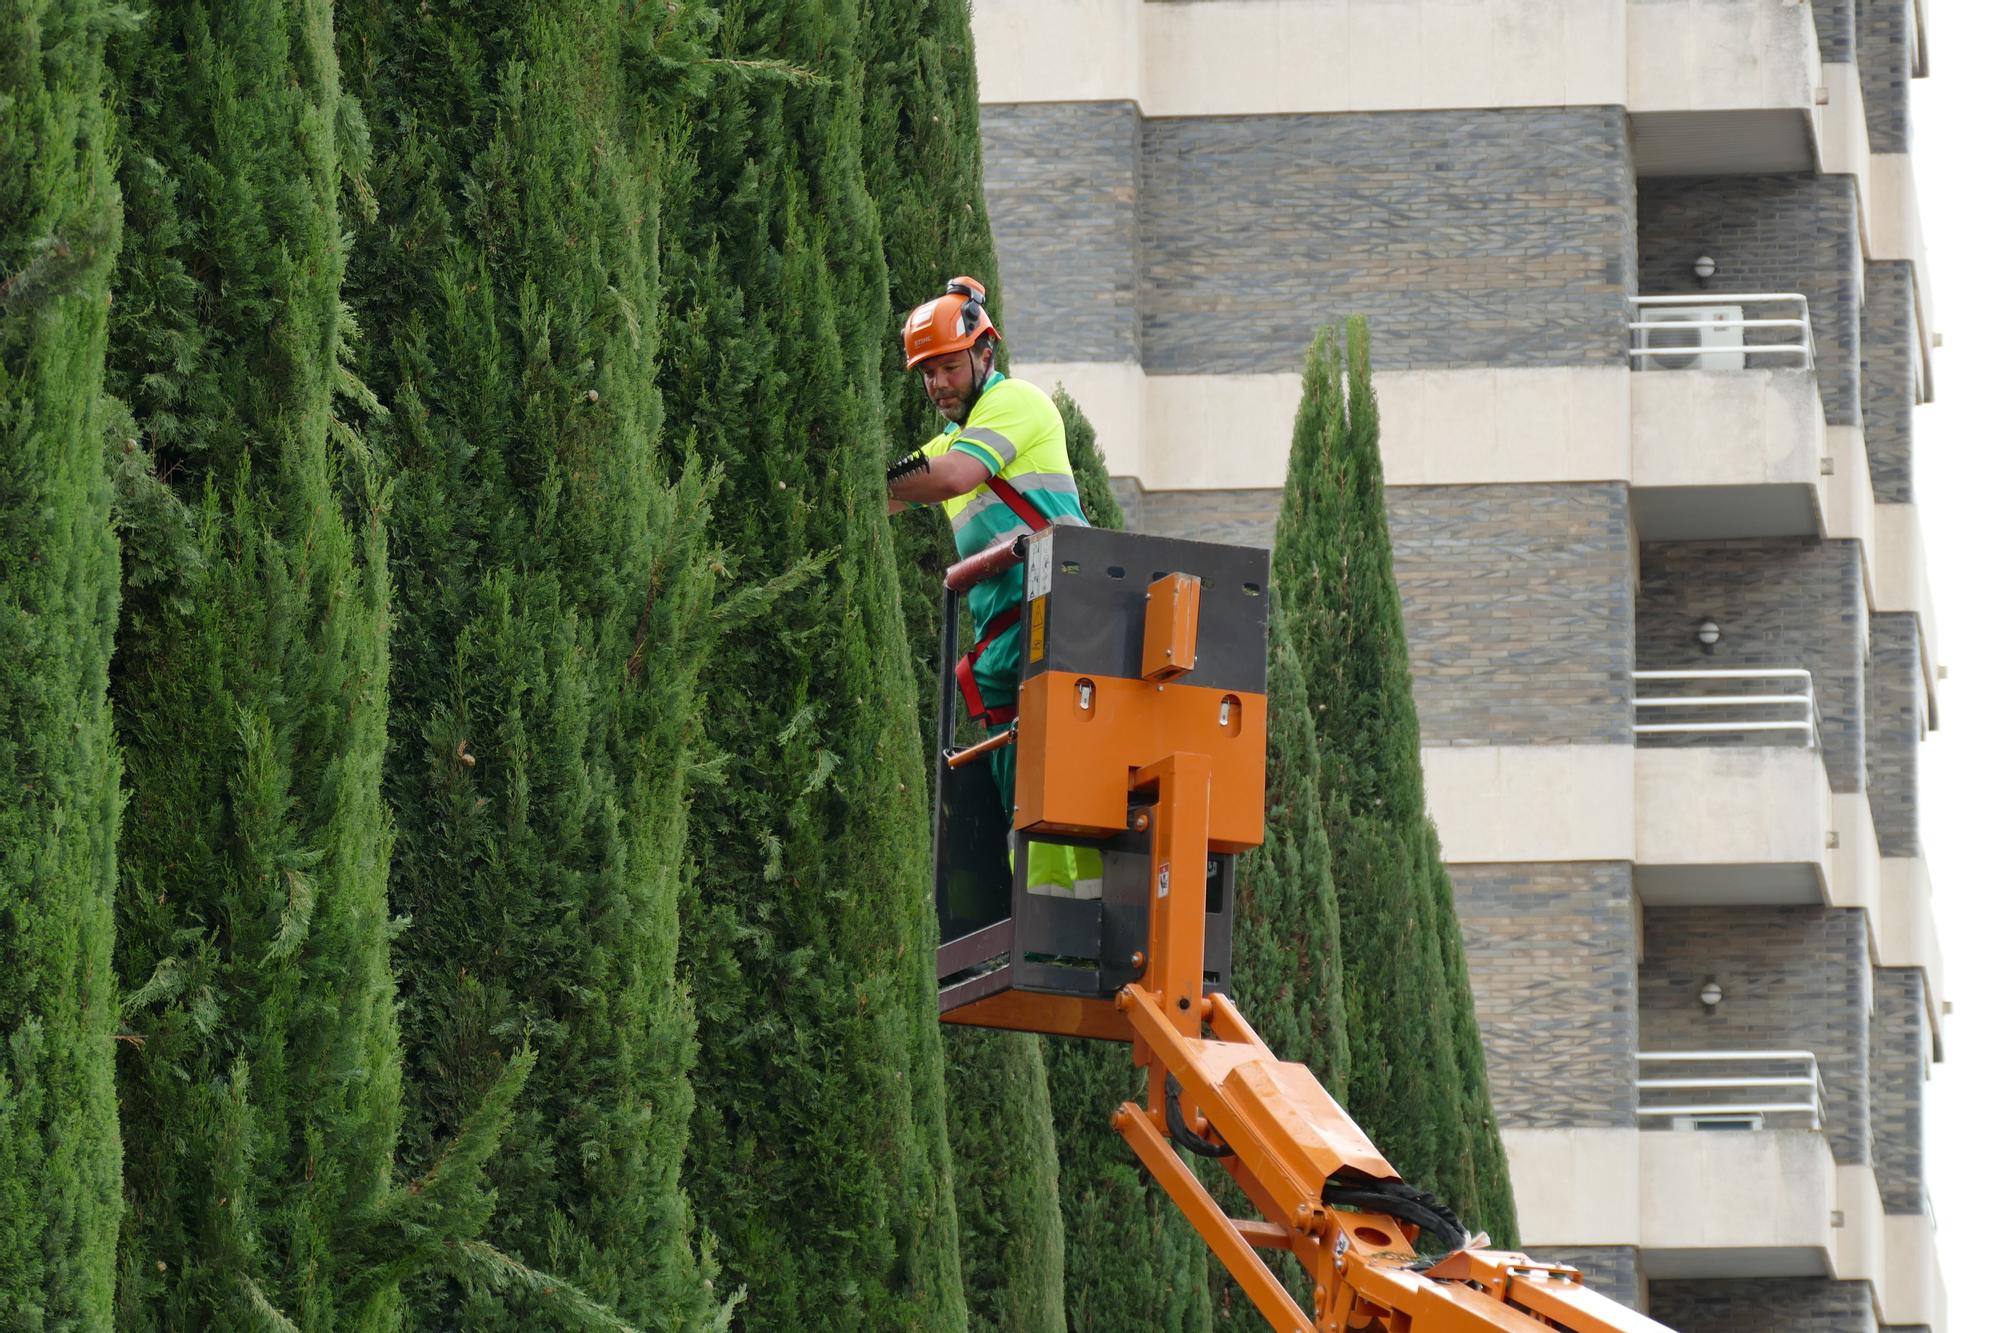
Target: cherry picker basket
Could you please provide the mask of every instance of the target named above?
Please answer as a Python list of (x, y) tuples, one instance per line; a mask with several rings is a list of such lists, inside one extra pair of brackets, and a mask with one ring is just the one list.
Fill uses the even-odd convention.
[[(959, 1012), (1005, 992), (1104, 1002), (1145, 972), (1152, 904), (1159, 898), (1150, 796), (1128, 780), (1162, 748), (1207, 752), (1214, 760), (1212, 837), (1205, 867), (1204, 983), (1207, 990), (1228, 990), (1236, 854), (1261, 841), (1269, 558), (1264, 550), (1060, 525), (1017, 540), (1010, 549), (956, 565), (944, 592), (934, 839), (940, 1013), (956, 1021), (990, 1022), (997, 1008)], [(958, 655), (959, 598), (982, 573), (1024, 584), (1019, 712), (1013, 735), (1017, 776), (1012, 819), (1003, 808), (990, 762), (956, 747), (958, 704), (951, 667)], [(1031, 843), (1087, 849), (1102, 856), (1102, 877), (1084, 873), (1074, 885), (1031, 884)], [(1109, 1036), (1067, 1009), (1016, 1005), (1001, 1025)]]

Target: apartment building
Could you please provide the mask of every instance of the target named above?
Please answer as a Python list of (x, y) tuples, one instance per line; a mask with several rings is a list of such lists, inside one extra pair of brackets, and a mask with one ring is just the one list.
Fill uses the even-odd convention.
[(1072, 389), (1096, 424), (1137, 528), (1266, 543), (1273, 528), (1304, 349), (1318, 323), (1354, 311), (1371, 317), (1394, 533), (1423, 728), (1429, 795), (1453, 874), (1527, 1246), (1582, 1265), (1600, 1288), (1670, 1325), (1843, 1333), (1946, 1328), (1924, 1177), (1921, 1104), (1944, 1010), (1940, 957), (1917, 821), (1916, 746), (1935, 721), (1936, 641), (1912, 482), (1914, 408), (1931, 397), (1932, 294), (1910, 164), (1909, 84), (1925, 72), (1926, 0), (980, 0), (976, 11), (988, 196), (1009, 296), (1007, 335), (1018, 372)]

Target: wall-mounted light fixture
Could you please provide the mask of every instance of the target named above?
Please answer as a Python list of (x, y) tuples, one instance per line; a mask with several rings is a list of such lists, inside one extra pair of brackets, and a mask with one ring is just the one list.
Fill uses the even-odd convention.
[(1704, 289), (1717, 272), (1717, 265), (1715, 260), (1710, 256), (1704, 254), (1696, 259), (1693, 266), (1693, 273)]
[(1695, 628), (1695, 640), (1705, 654), (1712, 654), (1723, 636), (1720, 626), (1711, 619), (1704, 618)]
[(1699, 999), (1705, 1008), (1712, 1011), (1718, 1007), (1723, 998), (1723, 991), (1716, 979), (1710, 978), (1702, 987), (1699, 993)]

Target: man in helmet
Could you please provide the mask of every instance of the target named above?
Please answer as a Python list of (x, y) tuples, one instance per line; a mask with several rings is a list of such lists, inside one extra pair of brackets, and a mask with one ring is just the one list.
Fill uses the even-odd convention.
[[(901, 330), (907, 369), (921, 371), (927, 396), (951, 424), (890, 472), (889, 512), (923, 504), (939, 504), (950, 521), (959, 558), (976, 554), (1005, 538), (1059, 524), (1087, 526), (1070, 466), (1061, 417), (1047, 393), (993, 368), (999, 334), (984, 306), (985, 288), (969, 276), (950, 281), (944, 294), (912, 310)], [(955, 667), (960, 690), (975, 720), (994, 728), (1013, 722), (1020, 670), (1022, 580), (1005, 575), (974, 586), (965, 598), (974, 622), (975, 644)], [(1069, 847), (1030, 844), (1029, 883), (1043, 890), (1095, 896), (1102, 872), (1094, 851), (1079, 859)], [(995, 752), (993, 768), (1003, 807), (1012, 816), (1015, 754), (1011, 746)]]

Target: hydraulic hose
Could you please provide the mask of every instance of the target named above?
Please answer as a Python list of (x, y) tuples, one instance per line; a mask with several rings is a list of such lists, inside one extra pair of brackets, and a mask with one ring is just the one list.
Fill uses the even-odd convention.
[(1463, 1249), (1473, 1237), (1449, 1207), (1430, 1194), (1400, 1181), (1348, 1181), (1329, 1180), (1323, 1190), (1322, 1199), (1326, 1204), (1364, 1211), (1384, 1213), (1414, 1225), (1445, 1241), (1449, 1250)]
[(1166, 1095), (1165, 1106), (1168, 1131), (1173, 1142), (1198, 1156), (1213, 1160), (1232, 1155), (1234, 1151), (1218, 1136), (1214, 1142), (1197, 1134), (1186, 1124), (1180, 1105), (1181, 1089), (1177, 1080), (1170, 1076), (1166, 1079)]

